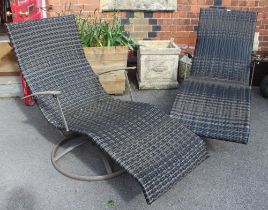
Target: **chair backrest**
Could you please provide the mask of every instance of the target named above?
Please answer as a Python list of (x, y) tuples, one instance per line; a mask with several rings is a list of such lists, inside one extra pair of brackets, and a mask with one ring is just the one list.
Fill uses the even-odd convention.
[[(22, 73), (32, 92), (46, 91), (51, 90), (61, 91), (60, 98), (61, 103), (64, 113), (68, 114), (87, 106), (103, 97), (107, 96), (90, 66), (85, 57), (75, 22), (74, 16), (63, 16), (58, 17), (15, 23), (6, 24)], [(51, 96), (42, 96), (38, 98), (38, 104), (46, 118), (56, 126), (62, 127), (62, 122), (56, 102)]]
[(195, 54), (192, 67), (192, 75), (195, 76), (206, 77), (220, 79), (233, 80), (243, 84), (249, 84), (249, 78), (251, 58), (256, 22), (256, 12), (234, 11), (222, 9), (210, 9), (201, 9), (200, 14)]

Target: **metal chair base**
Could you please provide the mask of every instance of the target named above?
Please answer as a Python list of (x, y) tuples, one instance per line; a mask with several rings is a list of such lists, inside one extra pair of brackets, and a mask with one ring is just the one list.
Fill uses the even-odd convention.
[(104, 175), (94, 176), (83, 176), (74, 174), (67, 172), (62, 169), (57, 165), (57, 161), (69, 153), (76, 148), (84, 144), (89, 142), (88, 140), (86, 141), (80, 142), (71, 146), (66, 149), (60, 154), (57, 155), (59, 148), (64, 144), (73, 139), (79, 137), (77, 136), (73, 137), (70, 137), (66, 138), (54, 146), (54, 147), (51, 154), (51, 160), (53, 165), (55, 169), (65, 176), (76, 180), (83, 181), (101, 181), (111, 179), (120, 175), (126, 171), (122, 169), (121, 169), (117, 171), (113, 172), (107, 157), (104, 153), (102, 159), (107, 172), (108, 173)]

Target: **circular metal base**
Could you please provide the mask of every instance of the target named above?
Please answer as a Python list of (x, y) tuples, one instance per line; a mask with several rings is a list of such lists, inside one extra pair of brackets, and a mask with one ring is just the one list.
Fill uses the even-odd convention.
[[(126, 171), (122, 169), (121, 169), (117, 171), (113, 172), (111, 168), (108, 160), (106, 156), (103, 153), (103, 162), (106, 169), (107, 173), (106, 175), (92, 176), (83, 176), (70, 173), (67, 172), (57, 166), (57, 161), (67, 154), (69, 153), (76, 148), (84, 144), (90, 142), (87, 140), (88, 141), (79, 142), (78, 144), (74, 145), (71, 146), (64, 150), (61, 154), (57, 155), (57, 153), (60, 147), (67, 142), (73, 139), (72, 136), (71, 138), (67, 138), (63, 140), (54, 146), (54, 147), (51, 154), (51, 160), (53, 165), (55, 169), (65, 176), (66, 176), (73, 179), (81, 181), (98, 181), (107, 180), (115, 177), (120, 175)], [(79, 137), (77, 136), (73, 137), (75, 138)]]

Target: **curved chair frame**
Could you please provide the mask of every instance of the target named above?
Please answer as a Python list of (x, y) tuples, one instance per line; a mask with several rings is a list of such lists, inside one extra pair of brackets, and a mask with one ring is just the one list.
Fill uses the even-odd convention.
[[(103, 175), (93, 176), (83, 176), (70, 173), (62, 169), (57, 165), (57, 161), (64, 157), (66, 155), (71, 152), (78, 147), (86, 143), (88, 143), (88, 141), (81, 142), (70, 146), (61, 153), (57, 155), (59, 148), (69, 141), (80, 136), (80, 135), (72, 135), (64, 139), (55, 145), (54, 146), (51, 155), (51, 160), (52, 164), (56, 170), (65, 176), (76, 180), (83, 181), (101, 181), (111, 179), (116, 177), (124, 173), (126, 171), (122, 169), (113, 172), (112, 168), (109, 162), (110, 158), (106, 155), (104, 153), (102, 158), (107, 174)], [(64, 123), (66, 134), (62, 132), (62, 134), (66, 136), (69, 135), (69, 129), (68, 124), (64, 115), (58, 95), (62, 92), (58, 91), (45, 91), (43, 92), (37, 92), (22, 98), (23, 99), (40, 95), (51, 95), (56, 99), (61, 115), (62, 119)], [(111, 72), (123, 70), (126, 78), (127, 84), (129, 91), (131, 101), (133, 101), (132, 91), (129, 80), (127, 70), (136, 69), (136, 67), (128, 67), (124, 68), (117, 68), (100, 74), (97, 76)]]
[(76, 180), (83, 181), (101, 181), (111, 179), (120, 175), (126, 171), (122, 169), (113, 172), (112, 168), (109, 162), (109, 157), (104, 154), (103, 154), (102, 158), (107, 174), (103, 175), (93, 176), (83, 176), (74, 174), (67, 172), (61, 168), (57, 165), (57, 161), (59, 160), (72, 151), (78, 147), (85, 144), (90, 142), (87, 140), (74, 144), (65, 149), (64, 151), (59, 154), (58, 153), (59, 148), (69, 141), (74, 139), (80, 137), (78, 134), (78, 136), (74, 136), (68, 137), (64, 139), (54, 146), (51, 155), (51, 161), (55, 169), (59, 172), (65, 176)]

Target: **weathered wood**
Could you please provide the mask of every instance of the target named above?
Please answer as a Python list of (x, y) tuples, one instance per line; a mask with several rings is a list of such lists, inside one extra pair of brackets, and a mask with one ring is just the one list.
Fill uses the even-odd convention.
[(104, 60), (100, 62), (96, 61), (90, 61), (90, 65), (92, 66), (93, 70), (96, 74), (98, 74), (102, 73), (107, 72), (116, 68), (121, 68), (126, 67), (126, 65), (122, 65), (122, 63), (120, 60), (119, 62), (115, 61), (106, 61)]
[[(127, 46), (118, 46), (116, 47), (96, 47), (84, 48), (84, 53), (92, 68), (95, 73), (98, 74), (112, 70), (118, 68), (123, 68), (127, 66), (128, 50)], [(100, 81), (106, 92), (110, 94), (123, 94), (125, 90), (125, 81), (124, 70), (116, 72), (111, 72), (100, 76)]]
[(9, 44), (10, 43), (0, 43), (0, 76), (9, 75), (19, 75), (19, 68), (16, 57), (12, 49)]
[(116, 47), (94, 47), (84, 48), (84, 51), (85, 55), (89, 62), (93, 70), (96, 74), (108, 71), (114, 68), (115, 67), (126, 67), (127, 63), (128, 48), (124, 46), (118, 46)]
[(126, 79), (125, 78), (124, 71), (119, 71), (117, 72), (110, 72), (106, 74), (101, 75), (100, 74), (99, 79), (105, 91), (109, 94), (123, 94), (125, 90)]

